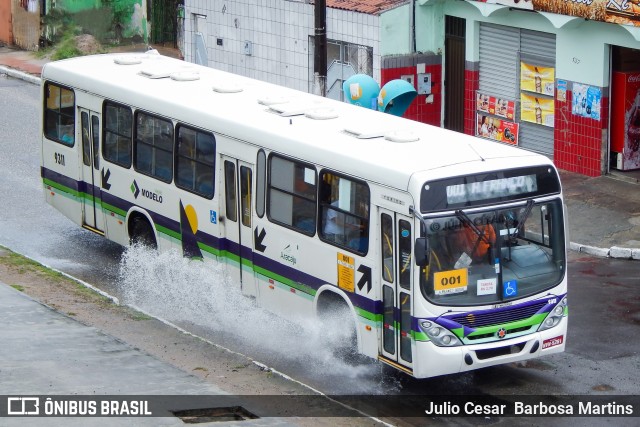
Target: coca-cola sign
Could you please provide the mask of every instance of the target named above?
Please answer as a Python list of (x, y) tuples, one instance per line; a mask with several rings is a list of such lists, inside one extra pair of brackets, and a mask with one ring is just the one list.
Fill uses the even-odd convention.
[(628, 78), (628, 83), (636, 83), (640, 82), (640, 74), (635, 74), (633, 75), (629, 75)]

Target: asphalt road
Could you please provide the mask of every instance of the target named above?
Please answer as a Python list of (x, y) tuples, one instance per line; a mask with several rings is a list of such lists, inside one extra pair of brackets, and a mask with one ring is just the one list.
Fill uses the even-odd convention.
[[(127, 302), (141, 306), (151, 313), (170, 320), (206, 338), (248, 355), (328, 394), (349, 393), (418, 395), (426, 393), (492, 395), (536, 395), (540, 394), (615, 395), (640, 395), (640, 283), (635, 262), (570, 255), (569, 333), (566, 353), (521, 364), (495, 367), (469, 373), (418, 381), (402, 375), (389, 375), (375, 363), (352, 365), (335, 361), (330, 351), (313, 343), (307, 330), (275, 318), (247, 301), (232, 294), (224, 300), (210, 298), (216, 286), (223, 286), (224, 278), (214, 269), (199, 269), (180, 259), (168, 258), (178, 272), (168, 272), (161, 267), (166, 258), (150, 257), (146, 253), (126, 252), (122, 248), (76, 226), (44, 202), (40, 177), (39, 87), (0, 76), (0, 142), (3, 153), (0, 157), (0, 197), (3, 207), (0, 217), (0, 244), (81, 279)], [(212, 277), (219, 279), (214, 286), (202, 287), (204, 281), (211, 282)], [(616, 419), (611, 425), (625, 425), (629, 419)], [(167, 297), (166, 292), (182, 295), (177, 301)]]

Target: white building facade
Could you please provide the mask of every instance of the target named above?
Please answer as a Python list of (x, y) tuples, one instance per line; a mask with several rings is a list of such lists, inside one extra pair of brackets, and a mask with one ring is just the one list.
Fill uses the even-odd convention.
[[(186, 61), (207, 65), (214, 68), (307, 92), (313, 91), (314, 33), (314, 4), (308, 0), (185, 0), (185, 12), (184, 23), (185, 35), (182, 50)], [(334, 0), (328, 0), (326, 12), (328, 53), (327, 90), (329, 97), (340, 99), (342, 82), (352, 74), (361, 73), (371, 75), (376, 81), (380, 81), (380, 10), (367, 8), (367, 13), (358, 11), (358, 6), (349, 11), (331, 6), (341, 4)], [(390, 1), (385, 6), (404, 2)]]

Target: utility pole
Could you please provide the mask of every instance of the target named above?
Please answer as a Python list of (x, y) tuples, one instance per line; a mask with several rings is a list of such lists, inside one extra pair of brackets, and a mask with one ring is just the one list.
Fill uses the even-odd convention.
[(314, 0), (315, 31), (314, 44), (314, 93), (322, 96), (326, 96), (327, 50), (326, 10), (326, 0)]

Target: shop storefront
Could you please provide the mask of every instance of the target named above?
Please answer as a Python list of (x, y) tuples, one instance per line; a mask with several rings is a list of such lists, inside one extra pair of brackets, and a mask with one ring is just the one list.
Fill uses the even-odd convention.
[[(599, 176), (613, 169), (627, 170), (640, 168), (640, 50), (640, 6), (635, 2), (620, 0), (581, 2), (560, 0), (535, 1), (485, 0), (446, 1), (437, 0), (420, 0), (415, 2), (415, 52), (403, 52), (407, 58), (422, 56), (416, 65), (415, 79), (423, 62), (431, 70), (432, 106), (443, 106), (428, 121), (500, 143), (514, 145), (550, 156), (559, 168), (590, 176)], [(396, 77), (392, 62), (383, 58), (382, 76)], [(406, 74), (412, 70), (404, 67), (401, 73)], [(397, 34), (393, 42), (399, 46)], [(450, 72), (459, 68), (465, 72)]]
[(554, 77), (556, 50), (555, 45), (555, 34), (481, 22), (479, 28), (479, 64), (478, 89), (476, 93), (476, 128), (474, 132), (477, 136), (515, 145), (553, 157), (554, 127)]

